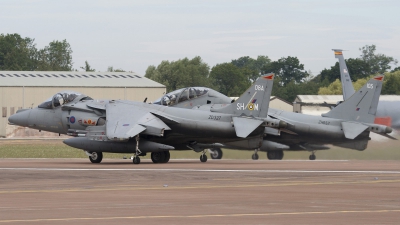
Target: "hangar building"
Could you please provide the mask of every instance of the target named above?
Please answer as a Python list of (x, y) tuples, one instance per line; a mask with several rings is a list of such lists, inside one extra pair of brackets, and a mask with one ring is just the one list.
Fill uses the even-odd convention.
[(16, 112), (18, 109), (36, 107), (47, 99), (59, 92), (65, 90), (69, 90), (76, 91), (89, 96), (93, 98), (135, 100), (142, 101), (147, 98), (151, 101), (160, 97), (166, 90), (165, 86), (161, 84), (139, 75), (133, 72), (103, 72), (45, 71), (0, 71), (0, 105), (2, 116), (0, 119), (0, 137), (12, 136), (16, 126), (8, 125), (8, 117)]

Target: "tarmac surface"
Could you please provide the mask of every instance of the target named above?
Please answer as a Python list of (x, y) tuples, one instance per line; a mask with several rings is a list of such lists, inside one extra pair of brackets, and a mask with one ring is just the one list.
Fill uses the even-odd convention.
[(104, 159), (101, 164), (92, 164), (86, 159), (0, 159), (0, 224), (234, 224), (400, 224), (400, 161), (317, 161), (219, 160), (210, 160), (206, 163), (202, 163), (197, 160), (172, 160), (166, 164), (154, 164), (148, 160), (142, 160), (141, 164), (135, 165), (129, 160), (116, 160)]

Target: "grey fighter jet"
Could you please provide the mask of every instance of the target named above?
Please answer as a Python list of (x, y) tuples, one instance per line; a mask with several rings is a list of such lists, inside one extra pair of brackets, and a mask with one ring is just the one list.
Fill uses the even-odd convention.
[(139, 156), (151, 151), (151, 157), (154, 163), (164, 163), (169, 161), (169, 150), (185, 150), (192, 149), (197, 152), (202, 152), (200, 159), (203, 163), (208, 160), (204, 149), (222, 145), (217, 143), (222, 143), (232, 146), (243, 147), (247, 149), (259, 148), (262, 143), (265, 127), (281, 128), (286, 126), (285, 122), (267, 116), (274, 75), (268, 74), (262, 76), (233, 104), (219, 105), (218, 109), (211, 111), (184, 109), (140, 102), (117, 100), (94, 100), (86, 96), (71, 92), (61, 92), (33, 109), (21, 110), (8, 119), (11, 124), (29, 127), (36, 129), (59, 133), (65, 133), (76, 137), (65, 140), (65, 144), (85, 151), (92, 163), (99, 163), (102, 159), (102, 152), (126, 153), (130, 152), (134, 153), (133, 163), (138, 164), (140, 160)]
[[(386, 101), (380, 100), (378, 106), (376, 115), (377, 117), (377, 123), (381, 117), (381, 121), (384, 121), (386, 125), (390, 126), (396, 129), (400, 129), (400, 101)], [(343, 50), (339, 49), (331, 49), (334, 51), (335, 57), (339, 59), (340, 74), (342, 86), (344, 100), (348, 99), (355, 91), (353, 86), (349, 72), (343, 56)]]
[[(317, 150), (329, 149), (325, 144), (330, 144), (351, 149), (362, 150), (366, 148), (369, 138), (369, 131), (380, 133), (390, 138), (392, 138), (385, 134), (392, 130), (390, 127), (382, 126), (373, 124), (375, 113), (372, 109), (376, 107), (382, 85), (383, 76), (379, 76), (367, 82), (370, 84), (360, 89), (360, 93), (369, 94), (375, 96), (374, 99), (368, 99), (371, 101), (365, 103), (371, 111), (362, 115), (360, 113), (360, 118), (356, 117), (342, 118), (341, 113), (327, 114), (322, 117), (318, 116), (312, 116), (278, 110), (270, 108), (268, 114), (270, 117), (279, 119), (288, 122), (288, 127), (279, 129), (266, 127), (263, 143), (255, 152), (251, 158), (258, 159), (257, 151), (266, 151), (269, 159), (283, 159), (283, 150), (288, 150), (293, 151), (304, 150), (312, 152), (310, 156), (310, 160), (316, 159), (315, 152)], [(353, 93), (347, 92), (349, 95), (345, 105), (334, 110), (332, 112), (346, 110), (349, 115), (354, 114), (359, 114), (359, 110), (353, 113), (353, 109), (357, 109), (359, 104), (361, 104), (361, 100), (366, 101), (366, 98)], [(345, 134), (349, 130), (344, 128), (347, 123), (341, 123), (346, 120), (350, 123), (357, 123), (362, 122), (368, 124), (368, 129), (353, 137)], [(199, 98), (195, 100), (190, 101), (190, 107), (194, 109), (210, 111), (216, 111), (223, 106), (217, 104), (203, 105), (204, 99)], [(212, 158), (222, 158), (222, 152), (219, 147), (213, 147), (210, 152)], [(175, 102), (171, 107), (181, 107), (189, 104), (182, 102), (180, 105)], [(239, 149), (225, 144), (220, 147)], [(156, 101), (155, 104), (161, 104), (163, 97)], [(359, 119), (364, 117), (369, 117), (363, 121)], [(253, 149), (239, 148), (243, 150), (255, 150)], [(179, 95), (179, 91), (174, 93)], [(375, 91), (373, 94), (370, 89)]]

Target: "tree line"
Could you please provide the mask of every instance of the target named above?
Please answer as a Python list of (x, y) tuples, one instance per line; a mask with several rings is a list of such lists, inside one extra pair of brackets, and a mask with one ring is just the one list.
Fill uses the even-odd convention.
[[(261, 55), (255, 58), (245, 56), (210, 67), (199, 55), (191, 59), (185, 58), (174, 61), (163, 60), (158, 66), (149, 65), (144, 76), (165, 85), (168, 92), (181, 88), (191, 86), (203, 86), (212, 88), (228, 96), (238, 96), (246, 90), (262, 73), (276, 73), (272, 94), (288, 101), (293, 101), (297, 95), (336, 94), (342, 94), (338, 61), (330, 68), (322, 70), (318, 75), (314, 75), (310, 72), (305, 70), (303, 65), (297, 57), (289, 56), (273, 61), (266, 55)], [(42, 49), (38, 49), (33, 39), (27, 37), (23, 38), (18, 34), (0, 34), (0, 70), (45, 71), (73, 71), (73, 67), (71, 46), (66, 40), (60, 41), (54, 40)], [(372, 76), (379, 73), (386, 73), (385, 83), (381, 94), (400, 94), (400, 66), (391, 70), (391, 65), (397, 65), (398, 61), (392, 57), (377, 53), (375, 45), (367, 45), (360, 48), (360, 56), (356, 58), (350, 58), (345, 60), (356, 90), (362, 86)], [(80, 68), (86, 71), (95, 71), (86, 60), (85, 65)], [(114, 69), (111, 65), (108, 69), (109, 72), (125, 72), (121, 69)]]

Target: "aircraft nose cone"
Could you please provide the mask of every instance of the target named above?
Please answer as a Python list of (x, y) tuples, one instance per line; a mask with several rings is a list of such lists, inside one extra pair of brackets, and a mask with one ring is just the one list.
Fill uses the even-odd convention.
[(10, 116), (8, 120), (10, 124), (15, 125), (24, 126), (28, 126), (28, 122), (30, 111), (31, 110), (24, 110), (26, 111), (21, 111), (16, 113), (16, 114)]

